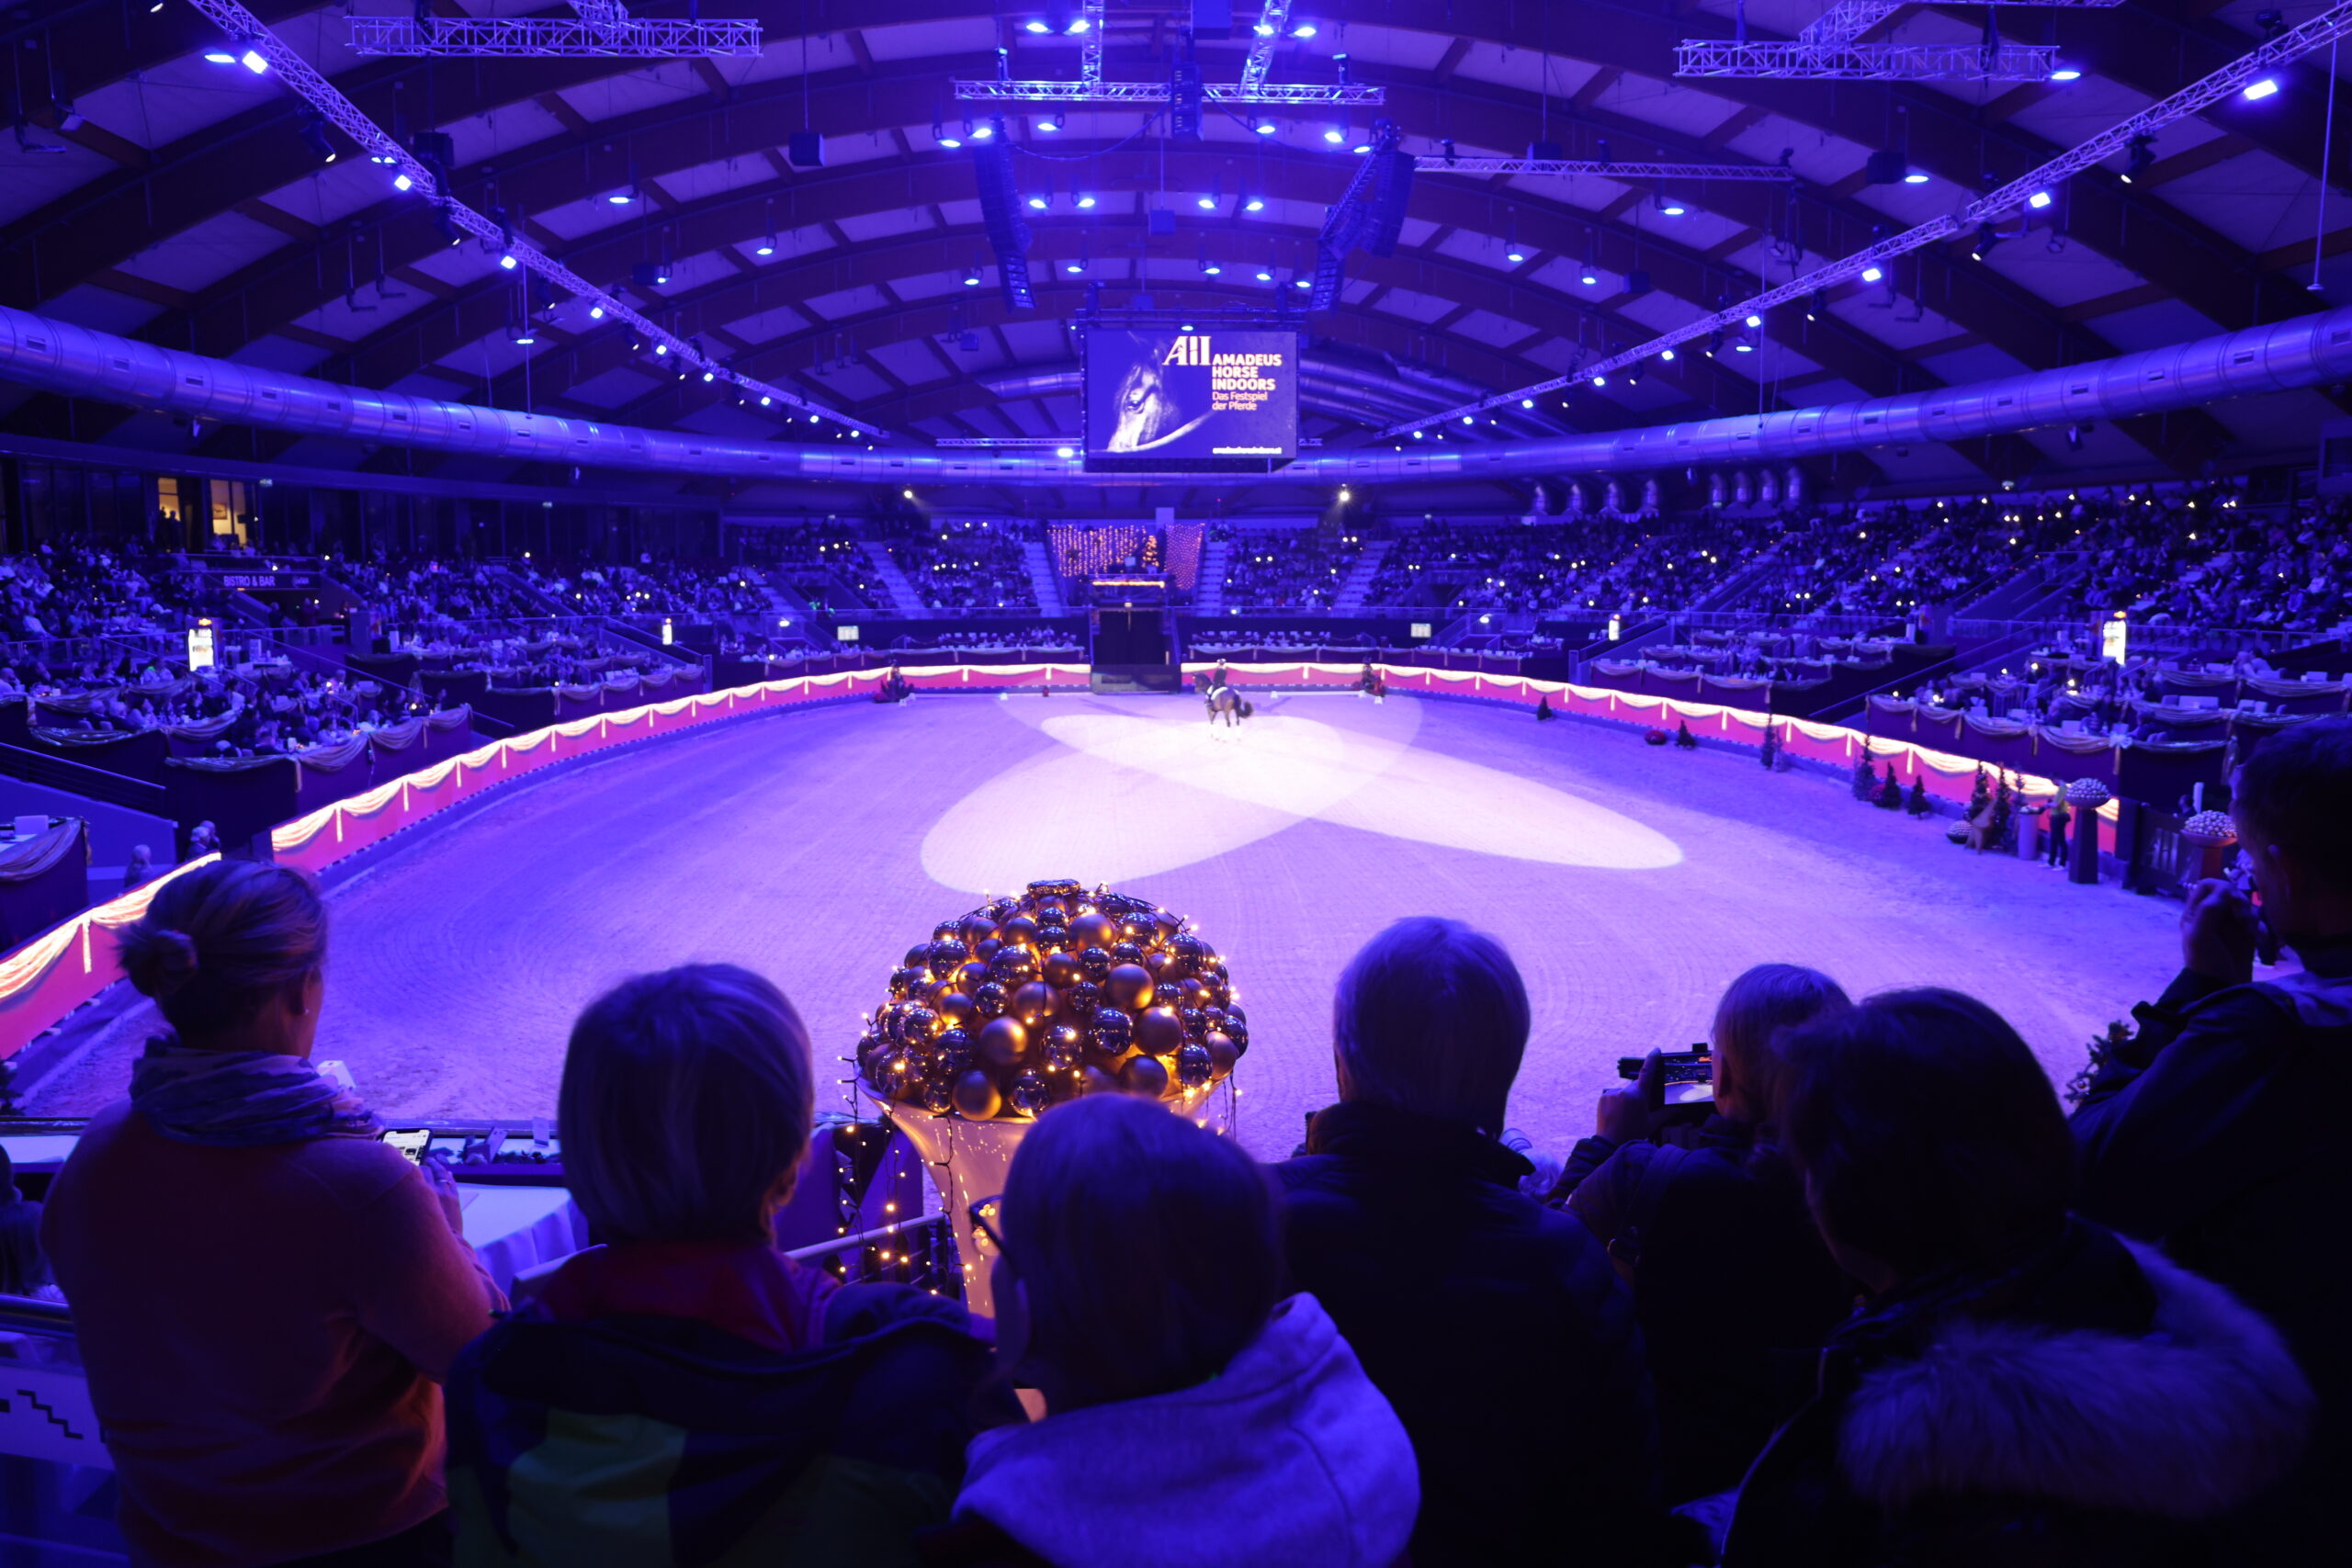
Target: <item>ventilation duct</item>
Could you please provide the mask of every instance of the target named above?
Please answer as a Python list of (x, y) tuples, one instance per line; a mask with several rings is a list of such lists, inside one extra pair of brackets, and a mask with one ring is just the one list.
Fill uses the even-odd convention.
[[(2223, 398), (2352, 380), (2352, 307), (2115, 358), (1935, 390), (1770, 413), (1536, 440), (1407, 446), (1403, 452), (1352, 448), (1317, 453), (1250, 482), (1312, 486), (1517, 478), (1799, 457), (1894, 445), (1953, 441), (2188, 408)], [(1037, 453), (986, 454), (892, 447), (873, 450), (748, 442), (472, 406), (362, 389), (185, 354), (0, 306), (0, 378), (53, 392), (230, 423), (494, 458), (641, 471), (861, 483), (1048, 486), (1106, 481), (1084, 473), (1080, 460)], [(1196, 473), (1121, 474), (1110, 482), (1202, 482)]]

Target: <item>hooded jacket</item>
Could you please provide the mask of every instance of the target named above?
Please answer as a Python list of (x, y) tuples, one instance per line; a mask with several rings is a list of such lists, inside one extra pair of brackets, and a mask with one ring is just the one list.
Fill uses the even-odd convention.
[(1212, 1381), (1170, 1393), (1078, 1409), (1024, 1427), (998, 1427), (973, 1439), (956, 1517), (984, 1519), (1057, 1568), (1389, 1568), (1407, 1549), (1419, 1497), (1413, 1454), (1403, 1427), (1315, 1298), (1301, 1293), (1280, 1303), (1262, 1332)]
[(1883, 1301), (1841, 1329), (1823, 1353), (1819, 1395), (1776, 1436), (1742, 1485), (1723, 1557), (1724, 1566), (2053, 1568), (2192, 1564), (2208, 1562), (2220, 1522), (2289, 1472), (2303, 1447), (2314, 1407), (2312, 1393), (2276, 1331), (2223, 1289), (2079, 1220), (2060, 1241), (2010, 1271), (1936, 1280)]
[(566, 1263), (540, 1297), (469, 1346), (451, 1372), (448, 1391), (449, 1488), (460, 1564), (505, 1568), (683, 1568), (755, 1562), (775, 1568), (858, 1568), (914, 1561), (913, 1532), (944, 1518), (977, 1422), (1019, 1416), (1008, 1397), (993, 1411), (978, 1395), (995, 1361), (959, 1305), (899, 1284), (840, 1286), (764, 1247), (681, 1244), (593, 1249)]

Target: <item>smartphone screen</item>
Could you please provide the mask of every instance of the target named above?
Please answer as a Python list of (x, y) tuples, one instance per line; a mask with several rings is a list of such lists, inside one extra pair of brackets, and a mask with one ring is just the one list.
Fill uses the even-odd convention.
[(398, 1149), (413, 1164), (421, 1164), (430, 1144), (431, 1134), (428, 1129), (387, 1130), (382, 1141)]

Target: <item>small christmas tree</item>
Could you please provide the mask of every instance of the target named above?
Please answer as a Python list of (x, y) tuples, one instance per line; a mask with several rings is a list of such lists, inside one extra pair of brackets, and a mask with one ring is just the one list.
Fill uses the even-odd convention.
[(1905, 810), (1911, 817), (1923, 818), (1930, 814), (1931, 807), (1924, 784), (1924, 775), (1920, 775), (1911, 785), (1905, 803)]
[(1991, 789), (1984, 767), (1980, 763), (1975, 771), (1966, 816), (1973, 819), (1991, 800)]
[(1534, 716), (1538, 722), (1552, 720), (1555, 716), (1549, 704), (1547, 695), (1540, 695), (1538, 706)]
[(1779, 750), (1775, 730), (1769, 724), (1765, 730), (1760, 750), (1760, 760), (1763, 767), (1768, 771), (1774, 769)]
[(1904, 799), (1904, 792), (1896, 774), (1896, 769), (1891, 761), (1884, 781), (1874, 797), (1874, 803), (1883, 809), (1895, 810), (1901, 808)]
[(1986, 845), (1996, 849), (2011, 848), (2014, 811), (2014, 801), (2006, 778), (1998, 781), (1992, 800), (1992, 810), (1985, 836)]
[(1679, 721), (1674, 741), (1676, 748), (1685, 750), (1695, 749), (1697, 745), (1696, 739), (1688, 729), (1687, 721)]
[(1858, 762), (1851, 787), (1854, 799), (1868, 802), (1876, 789), (1877, 778), (1869, 751), (1866, 747)]

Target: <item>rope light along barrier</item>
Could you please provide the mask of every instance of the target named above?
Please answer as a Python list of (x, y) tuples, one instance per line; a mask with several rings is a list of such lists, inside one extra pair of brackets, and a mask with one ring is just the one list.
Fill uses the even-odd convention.
[[(272, 848), (278, 862), (315, 874), (468, 799), (560, 761), (697, 727), (748, 711), (869, 696), (889, 672), (881, 668), (786, 678), (665, 700), (552, 725), (499, 740), (390, 780), (271, 829)], [(113, 933), (141, 917), (162, 886), (216, 858), (209, 854), (176, 867), (130, 893), (83, 911), (36, 937), (0, 961), (0, 1058), (11, 1056), (121, 977)], [(902, 665), (899, 671), (916, 690), (1030, 688), (1086, 679), (1087, 665), (1048, 662), (1031, 665)]]

